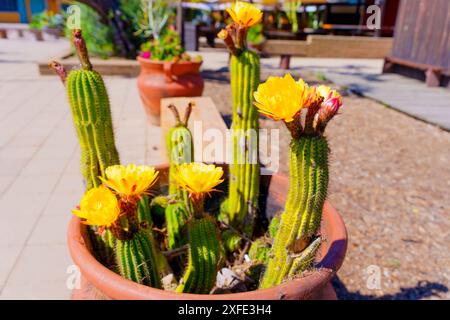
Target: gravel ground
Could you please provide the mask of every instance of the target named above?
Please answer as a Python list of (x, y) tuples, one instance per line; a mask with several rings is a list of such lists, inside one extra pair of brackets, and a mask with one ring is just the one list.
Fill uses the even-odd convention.
[[(346, 260), (333, 284), (340, 299), (450, 299), (450, 191), (450, 133), (405, 115), (366, 98), (350, 95), (345, 98), (341, 114), (329, 124), (326, 134), (329, 140), (331, 151), (331, 179), (328, 199), (341, 213), (347, 225), (349, 236), (349, 244)], [(207, 80), (204, 94), (212, 98), (227, 121), (230, 113), (230, 91), (225, 74), (214, 74), (214, 80)], [(288, 172), (286, 155), (290, 136), (280, 123), (262, 119), (261, 128), (280, 128), (280, 170), (284, 173)], [(302, 74), (307, 81), (315, 80), (315, 76), (311, 74)]]

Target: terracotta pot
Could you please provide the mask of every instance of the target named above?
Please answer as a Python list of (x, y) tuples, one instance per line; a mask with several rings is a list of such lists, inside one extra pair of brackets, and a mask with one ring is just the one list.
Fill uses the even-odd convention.
[[(141, 285), (125, 279), (105, 267), (96, 260), (91, 253), (85, 225), (81, 224), (79, 218), (74, 216), (70, 223), (68, 231), (68, 247), (74, 263), (79, 266), (82, 275), (81, 288), (73, 290), (73, 299), (168, 299), (175, 300), (179, 299), (240, 300), (270, 300), (287, 299), (291, 300), (308, 299), (337, 299), (329, 282), (333, 276), (341, 266), (345, 256), (347, 245), (347, 235), (344, 223), (337, 211), (329, 203), (325, 203), (321, 232), (322, 236), (326, 239), (322, 245), (317, 259), (318, 268), (302, 277), (268, 289), (239, 293), (215, 295), (182, 294), (153, 288)], [(272, 176), (262, 176), (261, 183), (262, 190), (268, 190), (268, 194), (266, 211), (269, 215), (278, 212), (283, 208), (288, 187), (288, 178), (277, 174)], [(165, 184), (167, 181), (168, 165), (161, 165), (156, 167), (160, 172), (160, 183)]]
[(160, 107), (160, 99), (168, 97), (188, 97), (201, 96), (204, 88), (204, 82), (199, 71), (202, 62), (186, 62), (184, 61), (175, 63), (163, 61), (154, 61), (138, 57), (137, 59), (141, 66), (141, 70), (137, 79), (137, 83), (141, 99), (148, 118), (151, 123), (159, 125)]

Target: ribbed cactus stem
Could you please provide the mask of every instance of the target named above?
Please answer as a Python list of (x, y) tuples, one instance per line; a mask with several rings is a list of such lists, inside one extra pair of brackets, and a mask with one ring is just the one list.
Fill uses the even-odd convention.
[[(92, 66), (90, 62), (85, 42), (82, 36), (81, 30), (73, 30), (73, 42), (82, 66), (82, 70), (73, 70), (68, 75), (63, 66), (57, 62), (53, 61), (50, 65), (60, 77), (62, 81), (66, 86), (67, 93), (72, 114), (73, 121), (81, 150), (80, 169), (84, 179), (86, 188), (88, 190), (101, 184), (98, 176), (104, 176), (104, 170), (109, 166), (119, 164), (119, 156), (115, 145), (113, 128), (111, 116), (110, 105), (107, 93), (102, 77), (96, 72), (92, 70)], [(97, 247), (107, 247), (108, 243), (104, 242), (98, 237), (93, 237), (97, 243)], [(91, 234), (95, 231), (88, 229)], [(109, 257), (103, 257), (105, 260)]]
[(138, 211), (137, 211), (139, 223), (143, 221), (144, 221), (149, 225), (153, 224), (153, 219), (152, 219), (150, 207), (149, 198), (146, 194), (142, 195), (140, 200), (138, 204)]
[(101, 184), (98, 176), (104, 176), (104, 171), (108, 166), (119, 164), (119, 158), (114, 139), (114, 135), (111, 117), (110, 105), (107, 93), (102, 77), (97, 72), (92, 70), (85, 44), (80, 30), (75, 30), (73, 34), (73, 40), (79, 57), (83, 67), (81, 70), (72, 70), (67, 77), (63, 67), (58, 62), (52, 62), (51, 66), (66, 84), (67, 92), (72, 113), (73, 120), (79, 141), (81, 152), (81, 159), (80, 163), (81, 171), (86, 182), (87, 189), (95, 187)]
[[(303, 136), (298, 139), (293, 139), (290, 146), (290, 183), (284, 212), (281, 217), (281, 222), (274, 241), (266, 272), (259, 287), (267, 288), (281, 283), (290, 272), (297, 256), (308, 247), (312, 237), (316, 234), (320, 226), (323, 207), (327, 192), (328, 180), (328, 146), (325, 138), (318, 136)], [(296, 273), (303, 271), (298, 265), (306, 265), (299, 262), (295, 262)]]
[(166, 141), (170, 165), (169, 172), (169, 195), (175, 195), (176, 199), (183, 200), (187, 206), (188, 204), (188, 196), (187, 192), (181, 189), (175, 182), (173, 178), (173, 174), (176, 166), (180, 164), (192, 162), (194, 153), (193, 146), (193, 140), (192, 135), (188, 127), (188, 123), (194, 103), (189, 103), (186, 109), (183, 121), (181, 120), (180, 115), (176, 107), (172, 104), (167, 107), (174, 113), (174, 115), (176, 122), (175, 126), (171, 128), (167, 136)]
[(231, 224), (244, 232), (247, 236), (251, 237), (254, 227), (254, 220), (256, 215), (259, 187), (259, 179), (258, 148), (259, 144), (258, 129), (258, 114), (253, 104), (253, 93), (259, 84), (260, 78), (260, 67), (259, 56), (254, 52), (245, 49), (238, 55), (231, 56), (231, 84), (233, 105), (232, 138), (233, 161), (230, 165), (229, 197), (228, 201), (229, 219)]
[(199, 219), (193, 219), (188, 222), (188, 239), (189, 243), (188, 264), (184, 275), (180, 284), (175, 291), (180, 292), (204, 294), (208, 294), (214, 286), (217, 273), (220, 267), (221, 259), (221, 245), (218, 230), (211, 216)]
[(310, 268), (314, 261), (317, 252), (320, 246), (322, 238), (318, 237), (306, 248), (300, 253), (298, 257), (294, 258), (291, 268), (288, 275), (289, 277), (293, 277), (300, 274), (304, 271)]
[(120, 274), (125, 278), (141, 284), (147, 285), (156, 288), (161, 288), (161, 283), (160, 274), (157, 267), (158, 265), (158, 254), (151, 231), (146, 229), (141, 229), (139, 232), (135, 233), (131, 239), (125, 240), (117, 240), (115, 250), (117, 263)]
[(184, 244), (182, 233), (182, 229), (187, 222), (189, 217), (185, 206), (183, 202), (176, 202), (174, 203), (169, 203), (165, 211), (165, 215), (167, 226), (167, 247), (170, 249), (174, 249)]

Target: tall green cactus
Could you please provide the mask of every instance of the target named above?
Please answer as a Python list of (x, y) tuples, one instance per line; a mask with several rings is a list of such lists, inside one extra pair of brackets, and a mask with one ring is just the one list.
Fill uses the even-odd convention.
[(325, 137), (305, 135), (297, 139), (293, 139), (290, 146), (290, 185), (285, 207), (281, 219), (281, 223), (274, 240), (271, 256), (269, 260), (266, 272), (259, 287), (266, 288), (279, 284), (288, 276), (305, 270), (318, 248), (320, 240), (315, 240), (310, 244), (312, 238), (319, 229), (321, 220), (323, 207), (327, 192), (328, 180), (328, 145)]
[(193, 140), (191, 132), (188, 128), (188, 122), (194, 105), (191, 101), (187, 106), (183, 121), (181, 120), (177, 108), (172, 104), (167, 107), (174, 113), (176, 122), (175, 126), (172, 127), (167, 135), (166, 140), (170, 167), (169, 170), (169, 194), (174, 195), (179, 199), (184, 201), (188, 205), (188, 196), (187, 192), (182, 190), (174, 181), (173, 176), (174, 168), (178, 165), (184, 163), (189, 163), (193, 161), (194, 153), (193, 144)]
[(165, 211), (165, 215), (167, 227), (167, 246), (169, 249), (173, 249), (182, 245), (183, 243), (182, 229), (187, 222), (189, 217), (184, 203), (179, 201), (173, 203), (169, 203)]
[(233, 161), (230, 165), (229, 197), (227, 201), (230, 222), (236, 227), (240, 229), (248, 236), (252, 235), (256, 213), (259, 189), (259, 179), (258, 148), (259, 144), (258, 129), (258, 114), (256, 109), (253, 105), (253, 93), (256, 89), (260, 81), (260, 62), (259, 57), (255, 52), (244, 49), (242, 52), (232, 55), (230, 64), (231, 76), (231, 82), (233, 109), (232, 132)]
[(115, 254), (118, 267), (120, 274), (125, 278), (141, 284), (147, 285), (156, 288), (161, 288), (161, 283), (160, 274), (158, 271), (158, 254), (157, 249), (154, 244), (153, 236), (150, 230), (142, 229), (127, 239), (121, 239), (116, 241)]
[[(113, 128), (109, 101), (106, 89), (101, 75), (92, 69), (85, 42), (82, 36), (81, 30), (73, 30), (73, 41), (83, 69), (70, 71), (68, 77), (65, 69), (57, 62), (53, 61), (50, 65), (60, 77), (66, 88), (74, 124), (79, 141), (81, 153), (80, 168), (87, 190), (100, 185), (99, 176), (104, 176), (104, 170), (109, 166), (119, 164), (119, 156), (115, 145)], [(111, 255), (111, 243), (106, 239), (110, 236), (107, 230), (102, 237), (96, 236), (97, 230), (93, 227), (88, 229), (91, 234), (91, 238), (99, 258), (108, 263)]]
[(216, 279), (216, 275), (220, 267), (221, 260), (223, 250), (220, 243), (218, 230), (216, 225), (211, 217), (206, 217), (200, 219), (194, 218), (189, 221), (188, 228), (189, 247), (188, 264), (181, 283), (175, 291), (180, 292), (204, 294), (209, 293), (214, 286)]
[(85, 43), (80, 30), (74, 30), (73, 35), (73, 40), (80, 60), (83, 68), (79, 70), (72, 70), (65, 78), (65, 71), (57, 70), (62, 68), (57, 62), (52, 63), (53, 68), (58, 72), (65, 83), (73, 118), (74, 123), (80, 145), (81, 153), (81, 171), (85, 181), (87, 189), (99, 186), (101, 183), (98, 177), (104, 175), (104, 170), (109, 166), (119, 164), (119, 156), (115, 145), (113, 128), (109, 101), (106, 89), (101, 75), (92, 69)]

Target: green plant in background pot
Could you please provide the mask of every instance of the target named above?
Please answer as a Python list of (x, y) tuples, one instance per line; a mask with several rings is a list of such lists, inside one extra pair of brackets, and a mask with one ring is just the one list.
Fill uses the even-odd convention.
[(151, 124), (159, 125), (160, 121), (159, 117), (161, 112), (160, 107), (160, 102), (161, 98), (182, 96), (186, 97), (201, 96), (203, 92), (204, 84), (203, 80), (200, 74), (200, 67), (203, 59), (199, 56), (192, 58), (186, 51), (181, 42), (180, 36), (171, 24), (174, 11), (170, 2), (158, 0), (142, 0), (143, 19), (140, 26), (139, 34), (147, 36), (147, 41), (141, 45), (141, 52), (137, 59), (141, 67), (141, 71), (137, 80), (141, 99), (149, 121)]
[(60, 31), (64, 29), (64, 17), (60, 14), (56, 14), (50, 11), (43, 11), (43, 12), (36, 14), (32, 16), (32, 20), (29, 24), (30, 29), (42, 30), (45, 29), (55, 29), (60, 30)]

